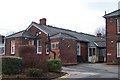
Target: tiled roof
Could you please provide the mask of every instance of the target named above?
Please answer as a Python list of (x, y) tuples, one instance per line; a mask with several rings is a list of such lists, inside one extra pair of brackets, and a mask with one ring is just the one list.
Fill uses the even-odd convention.
[[(84, 33), (74, 31), (66, 29), (55, 27), (47, 25), (46, 26), (38, 24), (34, 22), (32, 22), (31, 25), (35, 25), (36, 26), (40, 29), (44, 31), (48, 34), (49, 34), (50, 38), (50, 39), (54, 39), (58, 38), (63, 39), (70, 39), (82, 41), (89, 42), (95, 42), (98, 44), (98, 48), (100, 45), (102, 48), (102, 44), (104, 47), (103, 43), (105, 43), (105, 39), (96, 37), (96, 36)], [(30, 35), (27, 31), (23, 30), (24, 31), (21, 31), (17, 33), (7, 36), (7, 38), (16, 37), (30, 37), (28, 36), (32, 37), (34, 37)], [(100, 42), (102, 43), (99, 43)]]
[(14, 33), (10, 35), (6, 36), (6, 38), (10, 38), (17, 37), (21, 37), (23, 33), (25, 30), (21, 31), (20, 31), (16, 33)]
[(39, 27), (39, 28), (43, 30), (49, 34), (53, 36), (49, 37), (52, 39), (54, 38), (58, 38), (71, 39), (83, 41), (92, 42), (96, 42), (97, 45), (95, 46), (101, 47), (105, 47), (106, 46), (105, 41), (105, 39), (103, 38), (99, 38), (93, 35), (88, 34), (84, 33), (82, 33), (70, 30), (56, 27), (51, 26), (47, 25), (49, 26), (43, 26), (36, 23), (34, 23), (35, 25)]
[(20, 31), (16, 33), (12, 34), (8, 36), (6, 36), (6, 38), (10, 38), (23, 37), (33, 37), (33, 36), (24, 30), (22, 31)]
[(0, 34), (0, 36), (4, 36), (2, 35)]
[(60, 32), (60, 33), (50, 36), (50, 39), (57, 39), (55, 38), (64, 39), (70, 39), (77, 40), (77, 38), (68, 34)]
[(103, 17), (106, 18), (113, 17), (120, 16), (120, 9), (117, 10), (112, 12), (104, 15)]
[(99, 47), (106, 47), (106, 42), (104, 41), (95, 41), (96, 46)]

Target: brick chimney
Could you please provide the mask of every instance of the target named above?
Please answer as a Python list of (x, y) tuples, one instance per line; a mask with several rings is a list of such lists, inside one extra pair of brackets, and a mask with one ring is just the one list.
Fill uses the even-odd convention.
[(46, 25), (46, 18), (43, 18), (39, 20), (41, 25)]
[(101, 33), (97, 33), (97, 37), (100, 38), (102, 37), (102, 34)]

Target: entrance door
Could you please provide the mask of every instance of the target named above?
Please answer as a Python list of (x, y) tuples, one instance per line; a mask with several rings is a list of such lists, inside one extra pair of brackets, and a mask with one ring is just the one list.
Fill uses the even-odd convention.
[(80, 43), (77, 43), (77, 56), (78, 56), (82, 55), (80, 53)]
[(89, 62), (95, 62), (93, 61), (97, 59), (95, 57), (96, 55), (96, 48), (89, 48), (88, 59)]
[(80, 43), (77, 43), (77, 62), (83, 62), (81, 55), (81, 50)]

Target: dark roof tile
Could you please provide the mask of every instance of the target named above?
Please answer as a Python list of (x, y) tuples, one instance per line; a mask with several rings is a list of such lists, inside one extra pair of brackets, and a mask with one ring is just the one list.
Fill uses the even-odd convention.
[(114, 17), (118, 16), (116, 17), (120, 16), (120, 9), (119, 9), (117, 10), (116, 10), (110, 13), (106, 14), (103, 16), (105, 18)]

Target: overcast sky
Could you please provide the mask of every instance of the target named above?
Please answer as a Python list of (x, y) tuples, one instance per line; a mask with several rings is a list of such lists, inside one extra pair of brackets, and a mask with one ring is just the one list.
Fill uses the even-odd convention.
[(39, 19), (42, 18), (46, 18), (47, 20), (47, 25), (51, 25), (62, 28), (68, 29), (79, 32), (94, 34), (95, 31), (97, 27), (101, 27), (105, 26), (105, 19), (101, 16), (104, 16), (106, 10), (108, 13), (118, 9), (118, 1), (120, 0), (0, 0), (0, 34), (5, 35), (10, 32), (15, 32), (20, 31), (25, 29), (29, 26), (32, 21), (39, 23)]

